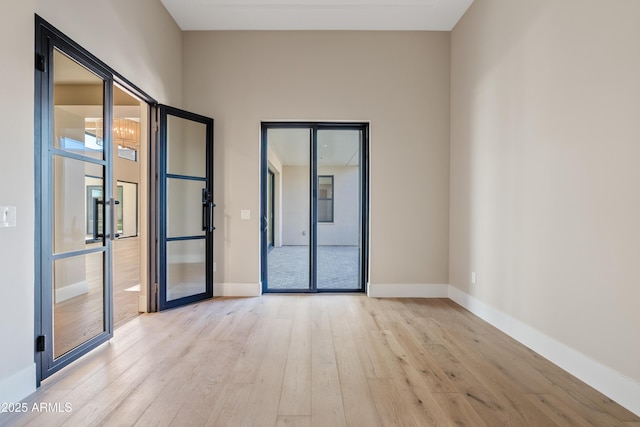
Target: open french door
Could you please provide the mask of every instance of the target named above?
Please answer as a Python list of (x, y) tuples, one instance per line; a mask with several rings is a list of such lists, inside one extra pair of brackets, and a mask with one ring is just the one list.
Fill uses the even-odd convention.
[(36, 248), (35, 345), (38, 382), (47, 377), (111, 338), (113, 331), (112, 278), (113, 242), (118, 236), (115, 218), (116, 206), (113, 184), (113, 143), (110, 128), (112, 117), (113, 75), (107, 68), (43, 21), (37, 19), (36, 34), (35, 106), (36, 112), (35, 140), (36, 160)]
[(213, 297), (213, 208), (213, 119), (164, 105), (159, 105), (158, 185), (159, 193), (158, 210), (159, 214), (158, 231), (159, 238), (158, 275), (158, 309), (162, 310)]

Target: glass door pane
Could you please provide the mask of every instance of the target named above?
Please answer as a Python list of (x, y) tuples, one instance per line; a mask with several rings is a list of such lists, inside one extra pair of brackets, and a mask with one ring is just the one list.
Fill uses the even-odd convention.
[(160, 167), (161, 175), (160, 286), (160, 310), (165, 309), (212, 297), (213, 293), (213, 217), (212, 166), (213, 120), (208, 118), (165, 106), (161, 106), (161, 154)]
[(275, 234), (273, 238), (274, 246), (267, 254), (267, 289), (280, 292), (293, 291), (309, 291), (313, 287), (310, 279), (311, 239), (310, 206), (311, 176), (311, 128), (269, 128), (267, 132), (268, 156), (268, 163), (274, 174), (274, 186), (273, 193), (277, 195), (274, 201), (274, 223), (280, 225), (274, 227)]
[(270, 249), (274, 246), (275, 226), (275, 207), (274, 203), (275, 195), (275, 174), (270, 170), (268, 171), (267, 194), (267, 244)]
[(54, 350), (54, 358), (58, 358), (84, 343), (88, 340), (99, 335), (105, 331), (104, 314), (104, 256), (102, 252), (55, 260), (53, 265), (54, 285), (54, 338), (53, 342)]
[(46, 141), (46, 155), (48, 190), (43, 196), (51, 219), (49, 230), (45, 232), (49, 253), (47, 257), (51, 291), (45, 293), (52, 310), (42, 310), (46, 315), (45, 322), (51, 322), (52, 346), (47, 349), (50, 364), (43, 366), (43, 376), (63, 366), (110, 337), (112, 332), (109, 299), (111, 248), (110, 235), (113, 231), (109, 222), (115, 213), (110, 209), (111, 187), (108, 183), (111, 175), (110, 158), (107, 154), (108, 140), (104, 132), (107, 81), (60, 50), (54, 48), (51, 56), (53, 77), (52, 102), (46, 106), (51, 115), (51, 138)]
[(117, 199), (119, 203), (116, 207), (117, 219), (117, 232), (121, 238), (132, 237), (138, 236), (138, 183), (134, 183), (121, 181), (117, 181), (116, 188)]
[(322, 290), (357, 290), (361, 288), (360, 282), (361, 200), (360, 168), (361, 130), (357, 129), (319, 129), (317, 133), (317, 250), (317, 289)]

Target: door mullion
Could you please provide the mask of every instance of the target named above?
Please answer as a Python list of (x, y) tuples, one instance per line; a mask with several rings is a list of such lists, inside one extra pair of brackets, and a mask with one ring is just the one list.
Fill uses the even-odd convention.
[(311, 289), (314, 293), (318, 291), (317, 286), (317, 199), (318, 193), (317, 189), (318, 179), (318, 170), (317, 143), (318, 127), (314, 125), (311, 129), (311, 134), (310, 149), (311, 153), (310, 182), (310, 239), (310, 281)]

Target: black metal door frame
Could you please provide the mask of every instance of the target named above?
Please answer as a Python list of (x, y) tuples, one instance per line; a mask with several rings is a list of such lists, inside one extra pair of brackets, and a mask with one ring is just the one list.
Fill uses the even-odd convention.
[[(158, 160), (159, 198), (158, 211), (159, 215), (158, 234), (159, 238), (158, 279), (159, 290), (158, 295), (158, 309), (163, 310), (177, 307), (213, 297), (213, 233), (215, 229), (213, 222), (213, 212), (215, 205), (213, 201), (213, 143), (214, 123), (213, 119), (173, 107), (159, 104), (159, 141)], [(167, 172), (168, 153), (167, 146), (168, 140), (167, 127), (168, 115), (191, 121), (204, 124), (206, 128), (206, 163), (205, 170), (206, 177), (198, 177), (182, 175), (173, 175)], [(167, 243), (174, 241), (185, 241), (188, 240), (205, 240), (205, 292), (167, 301)], [(202, 202), (203, 218), (202, 228), (205, 233), (200, 236), (190, 236), (170, 237), (167, 233), (167, 179), (176, 179), (202, 182), (204, 186)]]
[[(369, 123), (363, 122), (261, 122), (261, 255), (261, 277), (263, 293), (275, 293), (366, 292), (368, 280), (369, 204)], [(362, 137), (360, 151), (360, 243), (359, 289), (317, 289), (317, 213), (318, 185), (317, 181), (318, 171), (317, 146), (318, 130), (360, 130)], [(267, 190), (269, 169), (268, 164), (268, 129), (311, 129), (310, 144), (310, 222), (309, 280), (310, 289), (269, 289), (268, 282), (268, 255), (269, 245), (267, 233), (268, 223)]]

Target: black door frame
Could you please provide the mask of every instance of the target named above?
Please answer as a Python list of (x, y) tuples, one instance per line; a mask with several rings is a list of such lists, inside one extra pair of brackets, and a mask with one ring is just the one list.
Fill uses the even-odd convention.
[[(366, 292), (368, 283), (369, 237), (369, 123), (365, 122), (261, 122), (261, 171), (260, 190), (261, 222), (260, 226), (261, 242), (261, 277), (263, 293), (321, 293), (325, 292), (340, 293)], [(360, 208), (360, 264), (359, 273), (360, 288), (347, 290), (339, 289), (317, 289), (317, 182), (314, 178), (318, 176), (317, 155), (317, 135), (319, 130), (358, 130), (362, 132), (362, 137), (360, 157)], [(310, 268), (309, 277), (310, 289), (277, 289), (273, 290), (268, 288), (268, 257), (269, 245), (267, 236), (268, 218), (267, 206), (268, 154), (268, 129), (311, 129), (310, 180), (310, 241), (309, 262)]]
[[(106, 238), (105, 247), (96, 252), (104, 252), (104, 332), (92, 338), (65, 354), (54, 359), (52, 340), (53, 321), (51, 304), (53, 300), (51, 263), (53, 259), (51, 245), (52, 220), (49, 214), (52, 190), (49, 144), (53, 136), (51, 130), (53, 82), (51, 67), (54, 48), (68, 56), (104, 80), (104, 117), (105, 129), (111, 129), (113, 106), (113, 87), (116, 83), (149, 105), (153, 111), (156, 101), (77, 43), (39, 16), (35, 14), (34, 124), (35, 206), (36, 217), (34, 239), (35, 264), (34, 269), (35, 280), (34, 299), (34, 357), (36, 364), (36, 386), (39, 387), (41, 381), (110, 339), (113, 335), (113, 308), (111, 274), (110, 268), (112, 255), (110, 242)], [(105, 131), (104, 139), (105, 149), (104, 160), (96, 162), (105, 168), (104, 181), (105, 195), (113, 196), (112, 174), (106, 171), (112, 164), (112, 140), (110, 131)], [(110, 218), (106, 217), (105, 224), (111, 224)], [(149, 121), (149, 135), (153, 135)]]
[[(160, 124), (159, 141), (158, 173), (159, 203), (158, 207), (159, 217), (158, 238), (159, 236), (158, 280), (159, 288), (157, 306), (159, 310), (163, 310), (173, 308), (213, 297), (213, 252), (214, 240), (213, 210), (215, 206), (213, 199), (213, 143), (214, 119), (173, 107), (162, 105), (158, 106)], [(204, 180), (189, 176), (169, 174), (167, 170), (167, 119), (168, 115), (204, 124), (206, 128), (206, 176)], [(175, 300), (167, 301), (166, 297), (167, 293), (167, 243), (173, 241), (185, 241), (188, 240), (205, 240), (205, 292), (187, 296)], [(203, 236), (168, 237), (167, 232), (167, 178), (202, 181), (204, 185), (202, 204), (203, 213), (202, 220), (202, 228), (205, 232)]]

